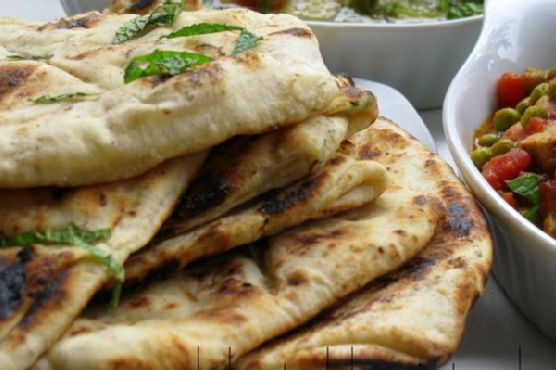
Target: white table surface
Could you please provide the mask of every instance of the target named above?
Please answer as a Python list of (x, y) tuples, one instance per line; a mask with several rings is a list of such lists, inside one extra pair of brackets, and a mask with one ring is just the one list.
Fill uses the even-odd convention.
[[(485, 295), (478, 300), (469, 317), (461, 345), (459, 349), (442, 370), (546, 370), (556, 370), (556, 344), (540, 332), (517, 311), (504, 295), (495, 281), (492, 277), (488, 281)], [(38, 20), (49, 20), (65, 15), (58, 0), (0, 0), (0, 16), (16, 16)], [(431, 110), (420, 112), (423, 119), (431, 131), (436, 143), (439, 153), (451, 163), (450, 158), (442, 128), (441, 110)]]

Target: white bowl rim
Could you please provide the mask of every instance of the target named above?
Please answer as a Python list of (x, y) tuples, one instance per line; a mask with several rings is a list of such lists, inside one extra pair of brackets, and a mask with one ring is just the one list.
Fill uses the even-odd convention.
[(416, 23), (376, 23), (342, 22), (324, 21), (302, 20), (310, 26), (317, 26), (335, 28), (398, 28), (402, 29), (409, 28), (439, 28), (449, 26), (455, 26), (462, 25), (479, 21), (483, 19), (484, 15), (481, 14), (452, 20), (433, 20)]
[(443, 104), (443, 127), (450, 152), (460, 171), (481, 191), (474, 194), (497, 218), (502, 219), (516, 232), (534, 242), (524, 247), (532, 247), (540, 246), (549, 253), (556, 256), (556, 240), (531, 222), (527, 220), (516, 210), (503, 200), (482, 175), (480, 171), (473, 164), (465, 145), (458, 134), (457, 123), (454, 117), (455, 112), (455, 97), (459, 83), (464, 77), (465, 72), (472, 66), (477, 52), (479, 53), (489, 31), (486, 27), (484, 27), (474, 48), (450, 84)]

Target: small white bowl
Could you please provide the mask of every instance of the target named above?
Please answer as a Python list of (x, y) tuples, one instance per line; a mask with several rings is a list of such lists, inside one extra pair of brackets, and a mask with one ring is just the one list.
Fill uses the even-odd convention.
[(112, 2), (111, 0), (59, 0), (66, 14), (70, 15), (83, 13), (95, 10), (101, 11), (108, 7)]
[[(333, 73), (342, 73), (378, 81), (391, 86), (403, 93), (417, 109), (439, 108), (451, 80), (470, 52), (481, 30), (483, 16), (474, 16), (457, 20), (443, 21), (432, 20), (423, 23), (407, 24), (394, 24), (342, 23), (307, 21), (319, 39), (321, 50), (326, 64)], [(105, 9), (111, 0), (61, 0), (62, 5), (68, 14), (82, 13), (87, 11)]]
[(469, 156), (472, 146), (473, 131), (496, 109), (496, 83), (501, 74), (508, 71), (520, 72), (528, 66), (546, 68), (556, 65), (556, 51), (553, 38), (556, 33), (556, 2), (552, 0), (490, 0), (487, 4), (484, 29), (473, 51), (450, 85), (445, 101), (443, 114), (444, 128), (451, 153), (467, 184), (493, 217), (493, 223), (496, 234), (494, 272), (496, 278), (509, 297), (521, 310), (530, 319), (544, 332), (556, 341), (556, 241), (524, 218), (497, 194), (474, 166)]
[(322, 53), (326, 64), (332, 72), (352, 75), (375, 80), (391, 86), (403, 93), (417, 109), (440, 108), (450, 82), (472, 49), (479, 35), (482, 25), (483, 16), (474, 16), (457, 20), (439, 21), (411, 24), (370, 24), (319, 22), (313, 21), (307, 22), (318, 37)]

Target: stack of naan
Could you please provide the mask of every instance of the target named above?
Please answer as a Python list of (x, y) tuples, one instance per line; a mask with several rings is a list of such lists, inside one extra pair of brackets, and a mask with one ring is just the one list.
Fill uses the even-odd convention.
[[(263, 15), (244, 10), (177, 12), (173, 19), (149, 23), (162, 6), (176, 6), (172, 1), (152, 7), (152, 2), (115, 2), (112, 12), (130, 9), (144, 15), (88, 13), (41, 25), (13, 18), (0, 19), (0, 348), (0, 369), (344, 369), (436, 368), (457, 348), (469, 308), (483, 289), (491, 261), (491, 241), (483, 218), (472, 198), (445, 163), (393, 123), (379, 116), (373, 94), (356, 88), (350, 79), (330, 74), (323, 63), (315, 36), (305, 24), (288, 15)], [(177, 69), (174, 57), (144, 68), (146, 74), (130, 81), (127, 74), (135, 60), (166, 52), (203, 54), (209, 61)], [(196, 29), (199, 24), (226, 29), (171, 38), (164, 37), (173, 32)], [(107, 296), (116, 304), (122, 280), (126, 280), (120, 304), (107, 309)], [(114, 40), (125, 27), (125, 40)]]

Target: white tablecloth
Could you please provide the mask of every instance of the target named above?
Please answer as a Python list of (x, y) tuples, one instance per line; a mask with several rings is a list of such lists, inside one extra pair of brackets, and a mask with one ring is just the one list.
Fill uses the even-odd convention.
[[(506, 298), (492, 277), (488, 281), (485, 295), (477, 302), (468, 319), (466, 330), (460, 347), (458, 351), (442, 370), (556, 370), (556, 344), (541, 333), (516, 310)], [(58, 0), (0, 0), (0, 16), (20, 16), (28, 19), (45, 20), (56, 18), (65, 15)], [(420, 112), (425, 122), (431, 131), (436, 142), (439, 153), (451, 162), (442, 128), (441, 111), (437, 110)], [(521, 349), (521, 365), (520, 362), (520, 347)]]

